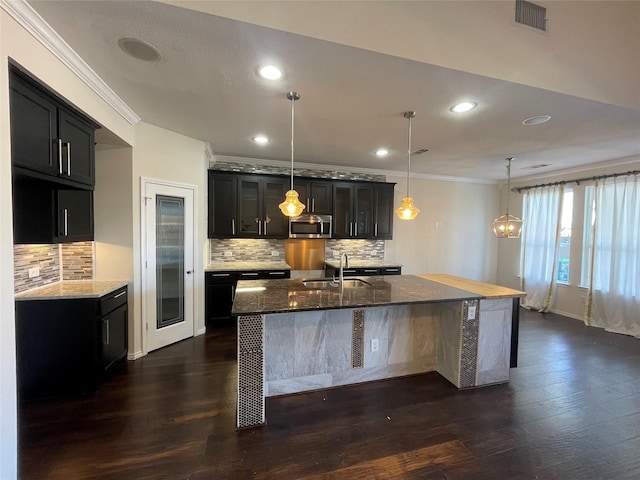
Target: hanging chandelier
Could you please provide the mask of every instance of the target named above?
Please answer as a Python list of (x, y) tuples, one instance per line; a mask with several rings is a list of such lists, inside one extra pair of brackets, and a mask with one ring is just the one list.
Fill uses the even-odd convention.
[(500, 216), (492, 221), (493, 230), (496, 237), (499, 238), (519, 238), (522, 230), (523, 221), (519, 218), (509, 214), (509, 199), (511, 191), (510, 186), (510, 174), (512, 157), (507, 157), (506, 169), (508, 181), (507, 186), (507, 197), (506, 214)]
[(412, 199), (409, 195), (410, 167), (411, 169), (411, 122), (417, 113), (413, 111), (404, 112), (404, 117), (408, 119), (408, 160), (407, 179), (406, 196), (401, 201), (400, 208), (396, 209), (396, 213), (400, 219), (407, 220), (415, 219), (420, 211), (414, 204)]
[(291, 102), (291, 186), (290, 190), (286, 192), (284, 201), (278, 205), (281, 211), (285, 216), (292, 217), (300, 215), (306, 206), (298, 200), (299, 194), (294, 189), (293, 181), (294, 165), (294, 102), (300, 98), (299, 92), (287, 92), (287, 97)]

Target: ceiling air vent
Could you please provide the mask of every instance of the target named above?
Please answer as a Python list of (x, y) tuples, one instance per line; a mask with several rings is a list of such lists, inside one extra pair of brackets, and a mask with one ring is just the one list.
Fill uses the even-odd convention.
[(546, 8), (535, 4), (525, 0), (516, 0), (515, 13), (515, 22), (529, 26), (547, 32), (546, 17)]

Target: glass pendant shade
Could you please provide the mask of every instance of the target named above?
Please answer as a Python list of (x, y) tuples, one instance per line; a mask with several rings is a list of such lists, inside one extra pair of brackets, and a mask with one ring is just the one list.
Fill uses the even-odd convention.
[(408, 197), (404, 197), (401, 202), (401, 206), (397, 209), (396, 208), (396, 213), (400, 219), (409, 220), (415, 219), (420, 211), (414, 204), (412, 198)]
[(299, 92), (287, 92), (287, 97), (291, 102), (291, 186), (290, 190), (286, 192), (284, 201), (278, 205), (283, 215), (290, 217), (299, 216), (306, 206), (298, 200), (299, 194), (294, 189), (293, 181), (294, 167), (294, 102), (300, 98)]
[(523, 221), (517, 217), (509, 214), (505, 214), (492, 221), (492, 223), (494, 234), (497, 238), (519, 238), (522, 230)]
[(409, 195), (409, 190), (411, 163), (411, 135), (412, 131), (411, 124), (411, 120), (415, 117), (416, 113), (413, 111), (408, 111), (403, 114), (404, 117), (408, 119), (408, 157), (407, 180), (407, 194), (401, 201), (401, 206), (396, 211), (396, 213), (401, 220), (414, 220), (420, 211), (414, 204), (413, 200)]
[(511, 163), (514, 157), (508, 157), (506, 165), (507, 179), (507, 203), (506, 214), (500, 216), (492, 221), (493, 231), (496, 238), (519, 238), (521, 234), (523, 224), (523, 220), (519, 218), (509, 214), (509, 196), (511, 192), (510, 185), (510, 177)]
[(286, 197), (284, 201), (278, 205), (282, 213), (286, 216), (292, 217), (293, 216), (297, 216), (301, 214), (305, 207), (306, 206), (299, 201), (299, 194), (294, 190), (288, 190), (285, 195)]

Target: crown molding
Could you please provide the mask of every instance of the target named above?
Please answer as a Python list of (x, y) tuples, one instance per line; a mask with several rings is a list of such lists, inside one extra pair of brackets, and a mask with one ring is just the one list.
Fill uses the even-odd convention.
[(57, 58), (112, 108), (117, 112), (131, 125), (137, 124), (141, 119), (96, 73), (32, 7), (24, 0), (0, 0), (0, 7), (6, 12)]
[[(307, 163), (296, 161), (295, 165), (299, 168), (324, 171), (335, 171), (401, 177), (406, 177), (407, 171), (395, 171), (336, 165)], [(273, 160), (256, 158), (225, 155), (215, 155), (216, 161), (247, 164), (290, 168), (290, 161)], [(495, 185), (499, 183), (498, 181), (461, 177), (445, 176), (416, 173), (412, 172), (410, 176), (413, 178), (442, 181), (478, 184)]]

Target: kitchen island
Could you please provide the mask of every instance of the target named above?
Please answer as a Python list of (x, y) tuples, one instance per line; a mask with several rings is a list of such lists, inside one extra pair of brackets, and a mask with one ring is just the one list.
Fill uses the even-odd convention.
[(509, 381), (512, 299), (523, 293), (505, 288), (503, 302), (485, 302), (483, 311), (479, 306), (484, 295), (429, 279), (411, 275), (365, 277), (343, 289), (315, 283), (305, 285), (302, 279), (250, 281), (239, 281), (232, 312), (238, 317), (238, 428), (265, 424), (265, 397), (333, 387), (400, 376), (436, 371), (459, 388), (470, 388)]

